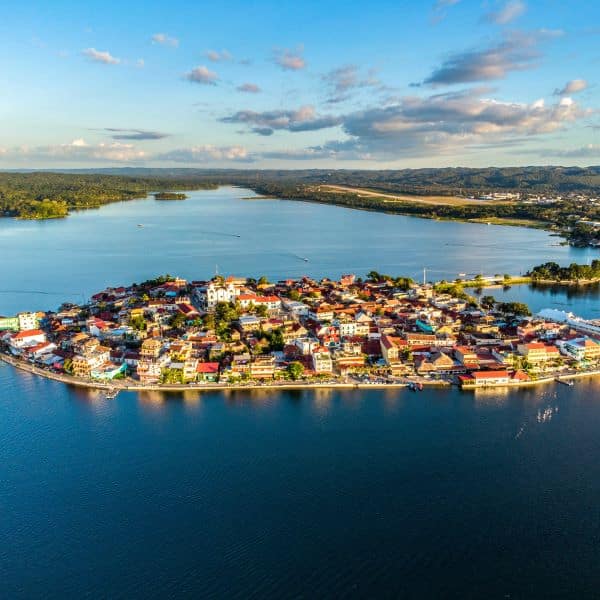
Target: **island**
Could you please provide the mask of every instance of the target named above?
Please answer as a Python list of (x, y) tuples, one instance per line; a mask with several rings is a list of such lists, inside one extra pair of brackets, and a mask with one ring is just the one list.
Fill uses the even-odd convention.
[(458, 385), (465, 389), (524, 386), (558, 382), (569, 385), (572, 378), (600, 374), (600, 322), (583, 320), (571, 314), (549, 309), (533, 317), (527, 305), (517, 302), (499, 302), (490, 294), (479, 298), (467, 294), (459, 282), (415, 283), (410, 277), (396, 277), (372, 271), (363, 278), (350, 273), (338, 279), (288, 278), (272, 282), (266, 277), (216, 276), (209, 280), (187, 280), (167, 274), (139, 284), (104, 288), (82, 304), (63, 303), (57, 310), (39, 313), (25, 312), (0, 320), (0, 358), (19, 368), (70, 384), (106, 389), (109, 394), (124, 390), (232, 389), (330, 386), (341, 387), (404, 386), (416, 391), (427, 385)]
[(184, 200), (189, 197), (184, 193), (168, 192), (160, 192), (152, 194), (156, 200)]

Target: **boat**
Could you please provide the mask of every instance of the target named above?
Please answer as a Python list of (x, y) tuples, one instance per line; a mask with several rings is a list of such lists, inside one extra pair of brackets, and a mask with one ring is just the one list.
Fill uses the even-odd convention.
[(112, 400), (116, 398), (120, 390), (116, 389), (110, 389), (106, 391), (104, 395), (106, 400)]
[(304, 262), (308, 262), (309, 259), (305, 257), (303, 259)]
[(138, 229), (139, 228), (143, 228), (143, 224), (137, 224)]

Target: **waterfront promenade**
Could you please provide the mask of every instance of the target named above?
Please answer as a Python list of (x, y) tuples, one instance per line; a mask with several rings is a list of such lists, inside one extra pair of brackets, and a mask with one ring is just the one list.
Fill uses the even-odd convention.
[[(177, 392), (193, 390), (201, 392), (205, 391), (266, 390), (338, 389), (383, 389), (406, 388), (415, 383), (430, 387), (449, 387), (454, 384), (444, 380), (432, 380), (421, 377), (408, 377), (383, 382), (379, 381), (352, 381), (348, 379), (341, 381), (304, 381), (292, 382), (286, 381), (235, 383), (148, 384), (144, 385), (134, 380), (128, 379), (107, 382), (87, 380), (65, 374), (56, 373), (35, 366), (4, 353), (0, 353), (0, 360), (20, 370), (55, 381), (82, 388), (104, 390), (108, 392), (121, 391), (134, 391), (138, 392), (149, 391)], [(581, 378), (600, 376), (600, 368), (591, 371), (563, 372), (549, 375), (533, 380), (489, 385), (484, 388), (464, 388), (466, 392), (474, 389), (531, 387), (557, 383), (557, 378), (565, 382)]]

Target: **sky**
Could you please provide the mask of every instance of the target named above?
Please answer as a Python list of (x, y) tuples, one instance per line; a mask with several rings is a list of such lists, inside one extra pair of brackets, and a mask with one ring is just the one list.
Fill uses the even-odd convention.
[(587, 0), (444, 0), (347, 2), (327, 1), (160, 2), (129, 0), (16, 2), (5, 0), (0, 25), (0, 168), (182, 167), (379, 169), (454, 166), (584, 165), (600, 164), (600, 3)]

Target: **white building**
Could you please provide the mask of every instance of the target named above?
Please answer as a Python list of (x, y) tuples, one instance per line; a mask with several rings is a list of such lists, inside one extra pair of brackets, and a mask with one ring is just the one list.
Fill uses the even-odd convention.
[(260, 296), (253, 294), (239, 294), (236, 299), (244, 310), (249, 308), (251, 306), (265, 306), (270, 311), (275, 311), (281, 309), (281, 302), (280, 298), (274, 295), (266, 296)]
[(36, 313), (30, 312), (24, 312), (17, 315), (19, 323), (19, 331), (35, 330), (38, 326), (38, 319)]
[(9, 345), (13, 351), (18, 353), (25, 348), (32, 347), (42, 343), (46, 341), (46, 337), (43, 331), (35, 329), (31, 330), (21, 331), (13, 335), (10, 339)]
[(284, 308), (295, 317), (304, 317), (308, 315), (309, 311), (309, 307), (305, 304), (301, 302), (297, 301), (289, 300), (284, 300), (283, 303)]
[(316, 373), (331, 373), (333, 370), (333, 365), (331, 355), (327, 349), (323, 347), (320, 347), (314, 351), (311, 356), (313, 368)]
[(232, 283), (223, 283), (211, 282), (205, 286), (197, 288), (194, 293), (198, 301), (205, 310), (213, 310), (219, 302), (234, 302), (241, 291)]

